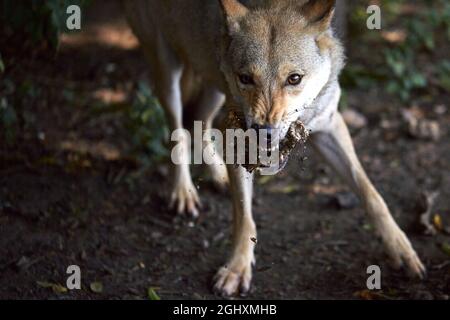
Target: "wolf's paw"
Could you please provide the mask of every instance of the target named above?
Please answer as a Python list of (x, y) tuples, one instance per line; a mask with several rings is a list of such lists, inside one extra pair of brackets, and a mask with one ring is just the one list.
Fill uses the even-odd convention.
[(186, 213), (195, 218), (199, 216), (199, 209), (201, 205), (199, 197), (196, 188), (190, 180), (189, 182), (185, 180), (184, 183), (178, 183), (175, 187), (171, 194), (170, 198), (170, 202), (169, 206), (171, 210), (176, 210), (178, 214), (182, 214)]
[(215, 284), (213, 289), (215, 293), (226, 297), (235, 295), (239, 293), (244, 294), (248, 293), (250, 289), (251, 280), (252, 276), (252, 268), (251, 264), (245, 264), (238, 266), (228, 266), (226, 265), (219, 269), (214, 279)]
[(389, 235), (384, 241), (386, 248), (387, 253), (392, 261), (393, 267), (398, 269), (404, 266), (410, 276), (417, 278), (424, 279), (426, 275), (426, 270), (412, 246), (406, 235), (397, 226)]

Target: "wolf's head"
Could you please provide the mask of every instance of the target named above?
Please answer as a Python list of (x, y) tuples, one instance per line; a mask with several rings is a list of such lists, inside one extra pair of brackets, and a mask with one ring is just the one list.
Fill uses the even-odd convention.
[(242, 108), (246, 118), (247, 126), (255, 128), (279, 129), (280, 137), (284, 137), (291, 123), (306, 114), (307, 110), (326, 84), (336, 79), (342, 64), (342, 50), (338, 41), (333, 37), (330, 26), (334, 10), (334, 1), (328, 0), (295, 1), (289, 0), (273, 1), (267, 7), (249, 8), (237, 0), (220, 0), (225, 21), (221, 62), (221, 68), (227, 80), (233, 103)]

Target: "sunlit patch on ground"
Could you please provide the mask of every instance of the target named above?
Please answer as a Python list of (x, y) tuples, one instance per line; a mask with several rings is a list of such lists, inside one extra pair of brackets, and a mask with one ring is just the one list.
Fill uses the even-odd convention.
[(105, 23), (105, 24), (93, 26), (88, 26), (81, 31), (68, 34), (61, 34), (61, 48), (70, 48), (87, 46), (96, 45), (96, 46), (101, 45), (127, 50), (131, 50), (136, 49), (139, 45), (137, 39), (133, 34), (128, 26), (124, 23), (116, 24)]

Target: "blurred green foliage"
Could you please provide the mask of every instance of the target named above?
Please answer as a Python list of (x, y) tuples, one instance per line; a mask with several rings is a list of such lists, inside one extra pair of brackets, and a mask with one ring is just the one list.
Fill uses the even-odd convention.
[(439, 84), (440, 86), (448, 92), (450, 92), (450, 62), (449, 60), (445, 60), (440, 62), (437, 66), (437, 73)]
[(150, 164), (161, 160), (168, 155), (168, 151), (166, 143), (169, 137), (169, 132), (164, 113), (157, 100), (153, 94), (147, 82), (141, 81), (138, 85), (135, 95), (130, 108), (126, 109), (126, 120), (125, 124), (127, 129), (131, 136), (131, 140), (134, 154), (142, 162), (146, 164)]
[(3, 127), (3, 131), (5, 136), (5, 143), (9, 144), (13, 143), (15, 138), (16, 134), (17, 115), (15, 110), (9, 103), (6, 97), (2, 97), (0, 100), (0, 128)]
[[(63, 32), (67, 32), (66, 25), (66, 21), (68, 17), (66, 10), (69, 5), (79, 5), (81, 9), (88, 5), (91, 0), (34, 0), (28, 1), (0, 0), (0, 44), (4, 45), (8, 44), (12, 46), (20, 44), (22, 50), (28, 51), (42, 44), (49, 46), (55, 50), (58, 46), (59, 34)], [(3, 81), (0, 81), (0, 92), (2, 95), (0, 98), (0, 124), (6, 143), (10, 144), (14, 143), (18, 128), (27, 125), (34, 116), (30, 113), (26, 113), (21, 106), (25, 104), (28, 98), (35, 99), (37, 94), (37, 86), (26, 81), (20, 85), (14, 84), (9, 77), (5, 74)], [(3, 59), (2, 53), (0, 51), (0, 74), (5, 73), (8, 66), (7, 61)], [(22, 99), (15, 99), (11, 93), (14, 92), (16, 86), (21, 95)], [(16, 41), (10, 41), (16, 38)]]
[(68, 31), (66, 28), (66, 20), (68, 16), (66, 10), (69, 5), (78, 5), (82, 8), (88, 4), (91, 0), (34, 0), (28, 1), (6, 0), (0, 0), (0, 19), (2, 23), (0, 31), (0, 35), (7, 36), (19, 35), (28, 39), (35, 43), (45, 41), (56, 48), (58, 44), (58, 36), (61, 32)]
[(1, 52), (0, 55), (0, 73), (3, 73), (5, 69), (5, 67), (2, 57)]
[(148, 166), (163, 160), (169, 153), (168, 148), (169, 132), (164, 112), (159, 103), (157, 98), (153, 95), (148, 81), (139, 81), (132, 90), (131, 95), (128, 102), (112, 103), (97, 102), (91, 110), (90, 118), (94, 119), (106, 114), (116, 113), (120, 113), (121, 124), (125, 130), (125, 139), (130, 148), (127, 156), (137, 160), (141, 165)]
[(34, 103), (32, 103), (40, 98), (42, 91), (42, 87), (34, 82), (28, 79), (23, 80), (21, 83), (15, 83), (10, 77), (4, 77), (0, 83), (0, 141), (10, 145), (15, 144), (18, 130), (31, 130), (36, 128), (36, 115), (33, 109)]
[[(413, 2), (404, 0), (392, 1), (384, 0), (380, 3), (382, 18), (382, 30), (369, 30), (365, 28), (365, 23), (368, 16), (366, 12), (367, 2), (363, 1), (352, 2), (350, 6), (350, 46), (366, 55), (354, 63), (352, 60), (342, 74), (342, 83), (344, 88), (355, 87), (366, 89), (377, 84), (383, 84), (388, 93), (398, 96), (402, 101), (407, 101), (413, 92), (425, 91), (429, 85), (433, 85), (444, 90), (449, 90), (450, 78), (450, 61), (447, 57), (448, 45), (450, 38), (450, 2), (445, 0), (426, 0)], [(406, 36), (402, 40), (390, 42), (383, 38), (382, 31), (401, 31)], [(445, 47), (441, 48), (437, 43), (443, 43)]]

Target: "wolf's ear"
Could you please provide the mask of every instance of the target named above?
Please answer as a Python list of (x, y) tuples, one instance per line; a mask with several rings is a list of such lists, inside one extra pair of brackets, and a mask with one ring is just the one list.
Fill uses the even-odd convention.
[(229, 33), (231, 33), (239, 31), (239, 20), (246, 16), (249, 10), (242, 4), (237, 0), (220, 0), (220, 2), (226, 21)]
[(300, 9), (301, 14), (305, 17), (309, 25), (316, 27), (321, 31), (324, 31), (328, 29), (331, 23), (333, 17), (335, 6), (335, 0), (308, 0)]

